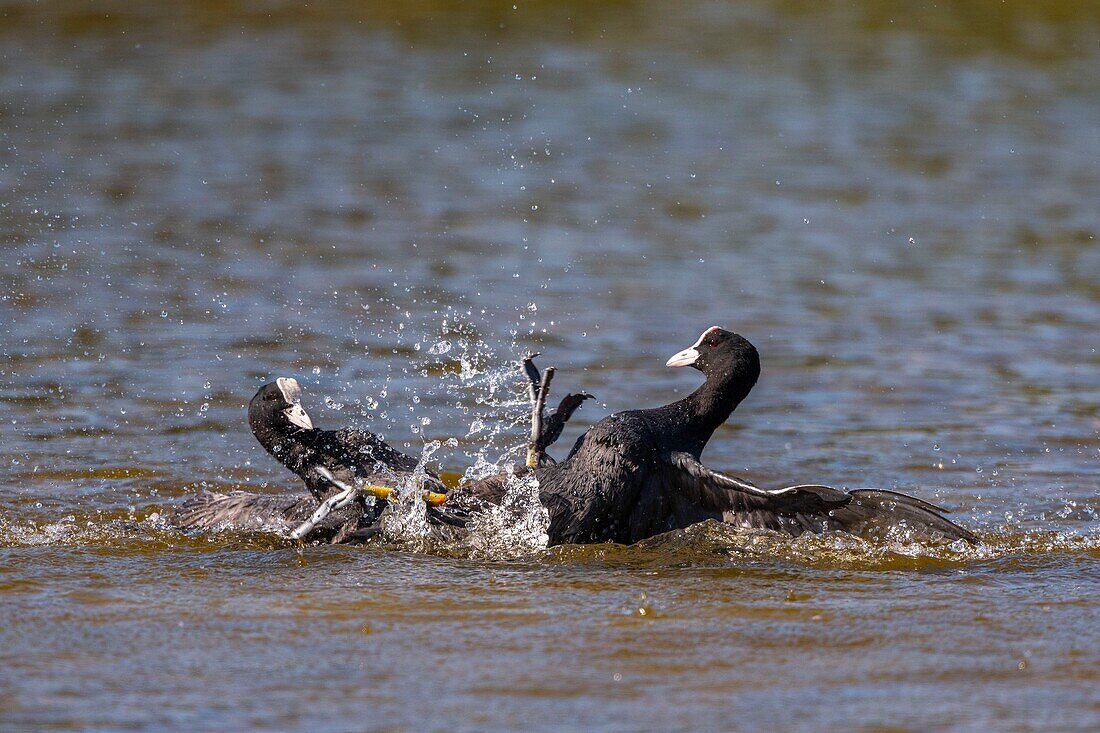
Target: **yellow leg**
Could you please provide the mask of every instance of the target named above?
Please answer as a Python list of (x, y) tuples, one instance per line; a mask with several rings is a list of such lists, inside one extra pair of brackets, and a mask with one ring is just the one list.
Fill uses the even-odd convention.
[[(359, 490), (370, 495), (383, 499), (388, 499), (393, 492), (391, 487), (372, 485), (365, 485)], [(436, 506), (443, 504), (447, 498), (446, 494), (424, 490), (422, 499), (431, 505)]]
[(423, 497), (426, 502), (433, 506), (438, 506), (444, 503), (447, 499), (447, 494), (439, 493), (425, 490), (423, 493)]

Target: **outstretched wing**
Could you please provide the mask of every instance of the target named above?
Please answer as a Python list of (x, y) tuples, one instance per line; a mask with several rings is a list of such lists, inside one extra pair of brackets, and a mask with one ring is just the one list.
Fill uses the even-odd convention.
[(796, 536), (808, 531), (818, 533), (830, 530), (842, 530), (865, 537), (880, 537), (897, 528), (903, 528), (924, 537), (939, 537), (978, 543), (973, 534), (943, 517), (940, 509), (919, 499), (895, 492), (875, 489), (858, 489), (847, 492), (823, 485), (799, 485), (776, 490), (762, 489), (745, 480), (712, 470), (688, 454), (676, 452), (665, 456), (659, 471), (663, 494), (671, 509), (673, 526), (682, 527), (706, 518), (716, 518), (735, 526), (772, 529)]
[[(291, 494), (262, 494), (238, 491), (224, 493), (204, 491), (188, 499), (169, 516), (168, 521), (171, 526), (186, 530), (216, 530), (255, 531), (283, 533), (293, 529), (309, 518), (319, 505), (312, 496), (297, 493)], [(359, 528), (368, 510), (360, 503), (356, 503), (333, 512), (315, 526), (307, 538), (313, 541), (341, 542), (353, 539), (348, 534)]]
[(277, 530), (288, 529), (308, 518), (318, 505), (312, 496), (299, 493), (289, 494), (262, 494), (238, 491), (224, 493), (204, 491), (184, 502), (169, 518), (170, 524), (180, 529), (209, 529), (220, 528)]

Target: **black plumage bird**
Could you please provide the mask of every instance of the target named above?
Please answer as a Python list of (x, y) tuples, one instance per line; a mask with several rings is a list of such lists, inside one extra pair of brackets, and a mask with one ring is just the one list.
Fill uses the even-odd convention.
[[(292, 529), (308, 519), (322, 501), (342, 491), (339, 483), (395, 487), (416, 481), (423, 490), (441, 493), (447, 491), (437, 475), (427, 471), (416, 473), (417, 460), (394, 449), (372, 432), (358, 429), (322, 430), (315, 428), (301, 404), (301, 389), (295, 379), (280, 378), (261, 387), (250, 402), (248, 412), (249, 425), (260, 444), (281, 463), (302, 479), (310, 494), (294, 493), (271, 495), (246, 492), (205, 492), (188, 500), (170, 518), (170, 523), (180, 528), (207, 529), (222, 526), (250, 528)], [(310, 533), (310, 539), (337, 542), (362, 538), (387, 506), (385, 501), (363, 496), (348, 506), (331, 514)]]
[(627, 411), (602, 419), (578, 440), (567, 460), (536, 470), (542, 503), (548, 508), (551, 521), (549, 533), (552, 544), (604, 542), (632, 543), (657, 534), (711, 518), (745, 528), (767, 528), (795, 536), (805, 532), (839, 530), (870, 537), (883, 536), (894, 527), (904, 527), (918, 536), (977, 541), (975, 535), (944, 518), (937, 507), (915, 498), (888, 490), (860, 489), (847, 492), (821, 485), (803, 485), (768, 491), (739, 478), (712, 470), (700, 462), (701, 453), (713, 434), (751, 390), (761, 372), (757, 349), (743, 337), (715, 326), (706, 330), (693, 345), (670, 358), (665, 366), (698, 368), (706, 378), (704, 384), (682, 400), (658, 408)]

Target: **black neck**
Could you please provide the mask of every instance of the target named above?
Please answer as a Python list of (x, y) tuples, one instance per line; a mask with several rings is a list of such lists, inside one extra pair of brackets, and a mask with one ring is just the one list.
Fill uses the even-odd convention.
[(754, 384), (729, 373), (709, 374), (706, 381), (680, 403), (685, 410), (687, 423), (684, 427), (685, 447), (697, 457), (718, 427), (725, 422), (736, 407), (748, 394)]
[(310, 430), (294, 428), (287, 430), (281, 430), (266, 423), (261, 423), (250, 421), (250, 426), (256, 438), (265, 449), (281, 463), (294, 472), (302, 476), (302, 470), (307, 470), (309, 462), (309, 457), (312, 452), (308, 445), (310, 441)]

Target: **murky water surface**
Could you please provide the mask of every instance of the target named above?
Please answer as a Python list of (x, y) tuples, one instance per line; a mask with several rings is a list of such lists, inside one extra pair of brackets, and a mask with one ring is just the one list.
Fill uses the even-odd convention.
[[(0, 344), (0, 460), (0, 729), (253, 730), (1094, 730), (1100, 727), (1100, 219), (1100, 14), (1093, 3), (972, 1), (901, 9), (889, 3), (420, 2), (303, 9), (294, 4), (0, 3)], [(456, 472), (522, 445), (522, 394), (501, 375), (527, 349), (559, 368), (558, 386), (593, 392), (562, 445), (607, 412), (667, 402), (697, 385), (698, 375), (661, 366), (713, 322), (739, 330), (762, 349), (764, 378), (704, 454), (707, 462), (768, 485), (806, 481), (899, 488), (941, 503), (988, 541), (976, 549), (868, 545), (843, 536), (794, 541), (707, 525), (630, 547), (559, 548), (505, 561), (387, 546), (296, 548), (280, 537), (233, 534), (181, 537), (158, 518), (199, 488), (290, 489), (296, 484), (252, 440), (243, 407), (261, 380), (294, 375), (319, 426), (367, 425), (416, 454), (427, 441), (457, 439), (432, 459)]]

